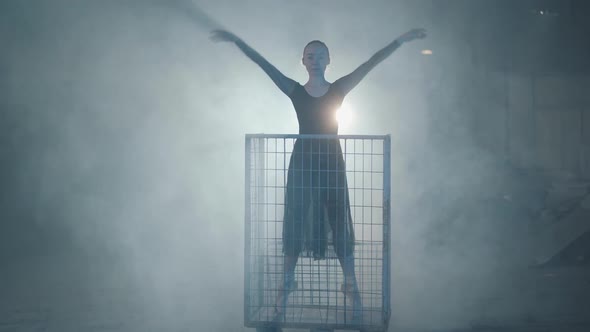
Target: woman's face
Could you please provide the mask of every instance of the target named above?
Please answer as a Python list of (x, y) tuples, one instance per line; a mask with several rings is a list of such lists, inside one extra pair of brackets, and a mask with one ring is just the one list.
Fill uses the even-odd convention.
[(319, 43), (311, 43), (305, 47), (302, 62), (305, 67), (310, 75), (324, 74), (327, 66), (330, 62), (329, 53), (327, 48), (323, 45)]

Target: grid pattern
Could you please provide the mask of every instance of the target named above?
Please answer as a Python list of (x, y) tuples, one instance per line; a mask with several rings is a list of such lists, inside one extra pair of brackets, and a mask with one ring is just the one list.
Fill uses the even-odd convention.
[[(361, 329), (386, 330), (389, 321), (390, 305), (389, 293), (390, 277), (389, 267), (390, 257), (390, 203), (390, 136), (330, 135), (282, 135), (250, 134), (246, 136), (245, 199), (245, 296), (244, 309), (245, 325), (251, 327), (274, 325), (295, 328)], [(272, 323), (274, 308), (283, 276), (283, 232), (289, 164), (297, 141), (312, 141), (320, 143), (330, 141), (339, 143), (344, 164), (348, 196), (355, 238), (354, 249), (355, 273), (362, 302), (362, 319), (352, 320), (352, 301), (341, 292), (344, 276), (336, 253), (329, 226), (325, 227), (328, 232), (325, 259), (317, 260), (304, 247), (295, 269), (296, 288), (289, 296), (284, 318), (278, 323)], [(319, 185), (330, 186), (330, 182), (319, 181)], [(315, 218), (310, 212), (307, 218)]]

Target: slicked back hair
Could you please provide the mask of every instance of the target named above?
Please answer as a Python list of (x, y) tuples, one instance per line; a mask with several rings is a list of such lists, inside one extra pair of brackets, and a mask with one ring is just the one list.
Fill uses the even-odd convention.
[(326, 44), (323, 42), (319, 40), (313, 40), (306, 44), (306, 46), (304, 48), (304, 52), (307, 47), (313, 44), (318, 44), (324, 46), (329, 56), (329, 50)]

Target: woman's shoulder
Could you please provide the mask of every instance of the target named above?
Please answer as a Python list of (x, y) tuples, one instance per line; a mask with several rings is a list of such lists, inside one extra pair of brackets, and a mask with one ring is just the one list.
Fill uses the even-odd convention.
[(296, 95), (303, 89), (304, 89), (303, 84), (302, 86), (299, 82), (295, 81), (294, 83), (295, 83), (293, 88), (291, 92), (288, 96), (291, 98), (292, 98)]
[(343, 89), (341, 83), (342, 82), (341, 79), (338, 79), (331, 83), (330, 90), (334, 93), (336, 93), (340, 95), (346, 95), (346, 94)]

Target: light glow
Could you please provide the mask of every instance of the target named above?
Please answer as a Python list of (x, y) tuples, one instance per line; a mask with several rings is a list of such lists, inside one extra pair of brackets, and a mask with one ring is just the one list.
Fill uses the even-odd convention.
[(339, 126), (340, 129), (344, 129), (349, 127), (352, 123), (353, 117), (353, 113), (351, 105), (348, 102), (344, 101), (341, 106), (337, 111), (336, 114), (336, 118), (338, 122)]

